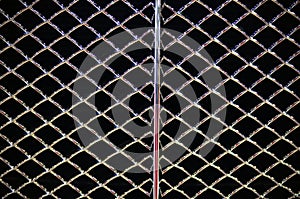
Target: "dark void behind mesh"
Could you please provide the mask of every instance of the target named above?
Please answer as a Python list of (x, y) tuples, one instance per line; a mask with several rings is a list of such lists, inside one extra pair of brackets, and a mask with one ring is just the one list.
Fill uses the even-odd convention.
[[(154, 1), (118, 0), (114, 1), (100, 0), (0, 0), (0, 118), (0, 196), (6, 198), (38, 198), (42, 197), (61, 198), (87, 197), (94, 198), (147, 198), (151, 197), (152, 181), (152, 172), (134, 174), (115, 170), (106, 162), (101, 162), (93, 154), (86, 150), (77, 133), (77, 128), (74, 122), (72, 98), (77, 96), (72, 89), (80, 72), (79, 67), (92, 49), (107, 38), (123, 31), (141, 27), (154, 27)], [(227, 111), (224, 127), (218, 134), (218, 140), (213, 149), (207, 156), (202, 157), (197, 153), (203, 140), (202, 134), (198, 134), (189, 151), (171, 165), (161, 169), (160, 184), (162, 198), (257, 198), (298, 198), (300, 193), (299, 110), (299, 13), (299, 2), (294, 0), (260, 1), (258, 0), (218, 1), (162, 0), (161, 19), (162, 28), (172, 29), (182, 33), (178, 40), (184, 39), (185, 35), (197, 41), (210, 55), (223, 79), (222, 83), (226, 91), (226, 105), (218, 112)], [(108, 112), (96, 119), (107, 128), (107, 137), (110, 143), (128, 151), (145, 152), (151, 146), (152, 140), (147, 138), (138, 142), (125, 131), (114, 131), (114, 125), (107, 119), (111, 116), (109, 100), (114, 84), (110, 82), (118, 77), (108, 69), (104, 78), (98, 84), (107, 88), (96, 94), (96, 109)], [(139, 64), (153, 61), (153, 51), (149, 50), (122, 56), (108, 67), (120, 75)], [(203, 109), (197, 129), (205, 133), (209, 120), (213, 119), (207, 88), (200, 84), (191, 83), (201, 101), (199, 103)], [(179, 56), (161, 51), (162, 63), (193, 75)], [(180, 122), (175, 120), (162, 128), (161, 147), (172, 146), (174, 134)], [(140, 95), (134, 95), (129, 103), (134, 113), (141, 113), (143, 109), (154, 102)], [(171, 99), (163, 104), (174, 115), (179, 112), (176, 99)], [(152, 95), (154, 86), (150, 85), (139, 89), (148, 96)], [(163, 87), (162, 98), (174, 90)], [(146, 112), (142, 117), (150, 122), (150, 114)], [(144, 121), (137, 119), (135, 123), (145, 125)]]

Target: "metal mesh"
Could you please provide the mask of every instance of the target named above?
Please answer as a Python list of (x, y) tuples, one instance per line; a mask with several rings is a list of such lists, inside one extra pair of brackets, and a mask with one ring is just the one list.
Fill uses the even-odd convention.
[[(152, 31), (137, 35), (131, 29), (154, 26), (154, 1), (58, 0), (0, 0), (1, 14), (0, 18), (1, 108), (1, 156), (1, 196), (5, 198), (38, 198), (43, 197), (66, 198), (84, 197), (98, 198), (150, 198), (152, 189), (152, 172), (145, 166), (153, 161), (151, 156), (136, 163), (124, 154), (124, 150), (151, 152), (152, 144), (151, 131), (137, 139), (126, 128), (126, 124), (133, 121), (151, 126), (151, 118), (145, 114), (152, 110), (153, 81), (138, 88), (127, 78), (134, 70), (148, 77), (152, 76), (153, 70), (142, 66), (153, 62), (154, 56), (146, 41), (148, 36), (153, 37)], [(299, 17), (295, 13), (299, 6), (298, 1), (209, 1), (180, 1), (164, 0), (161, 9), (161, 27), (179, 31), (181, 36), (166, 32), (161, 35), (169, 35), (171, 45), (184, 43), (186, 37), (191, 37), (200, 44), (198, 51), (204, 48), (209, 54), (222, 78), (222, 82), (210, 89), (199, 77), (187, 68), (186, 61), (198, 53), (188, 47), (189, 53), (183, 58), (161, 51), (161, 63), (170, 67), (168, 71), (163, 70), (162, 78), (176, 70), (185, 74), (188, 82), (176, 89), (162, 82), (162, 98), (165, 103), (161, 113), (168, 115), (167, 121), (163, 121), (160, 141), (162, 152), (170, 150), (176, 145), (181, 146), (185, 136), (175, 139), (173, 134), (180, 122), (187, 126), (183, 134), (190, 135), (193, 128), (196, 137), (183, 156), (175, 161), (170, 161), (167, 156), (161, 155), (160, 163), (169, 162), (169, 166), (162, 168), (160, 176), (160, 198), (277, 198), (298, 198), (300, 193), (299, 112), (299, 71), (298, 65), (299, 45), (297, 38), (299, 31)], [(95, 143), (85, 146), (76, 132), (84, 128), (88, 134), (111, 147), (117, 146), (123, 149), (103, 161), (87, 149)], [(99, 89), (94, 94), (100, 103), (94, 105), (74, 91), (73, 86), (83, 79)], [(91, 71), (80, 71), (80, 66), (87, 57), (106, 68), (105, 78), (97, 83), (91, 76)], [(108, 64), (91, 52), (100, 43), (105, 43), (110, 50), (106, 56), (117, 52), (122, 55), (116, 62)], [(95, 111), (99, 114), (86, 122), (80, 120), (71, 112), (81, 104)], [(132, 115), (130, 120), (120, 125), (115, 123), (111, 113), (115, 107), (127, 109)], [(200, 121), (190, 126), (179, 117), (189, 110), (191, 106), (201, 111)], [(211, 140), (202, 142), (211, 119), (224, 126)], [(129, 162), (128, 169), (121, 172), (112, 167), (110, 161), (119, 156)], [(111, 36), (124, 31), (132, 38), (120, 45), (108, 40)], [(112, 90), (117, 80), (125, 85), (129, 91), (126, 96), (116, 97)], [(197, 102), (190, 102), (187, 96), (181, 94), (189, 84), (197, 88)], [(178, 95), (188, 102), (185, 109), (173, 110), (172, 95)], [(107, 127), (105, 138), (99, 138), (93, 128), (93, 122), (98, 122)], [(147, 49), (141, 52), (125, 53), (126, 46), (132, 45), (137, 41)], [(223, 105), (212, 111), (210, 97), (212, 93), (223, 100)], [(210, 143), (214, 144), (212, 151), (204, 157), (198, 154)], [(144, 173), (129, 173), (135, 167), (142, 169)], [(226, 109), (226, 121), (218, 119)], [(223, 86), (226, 91), (226, 97), (219, 93)], [(115, 100), (113, 105), (104, 103), (105, 100)], [(124, 103), (134, 97), (133, 104)], [(211, 68), (205, 68), (201, 74), (208, 72)], [(142, 100), (142, 107), (136, 106)]]

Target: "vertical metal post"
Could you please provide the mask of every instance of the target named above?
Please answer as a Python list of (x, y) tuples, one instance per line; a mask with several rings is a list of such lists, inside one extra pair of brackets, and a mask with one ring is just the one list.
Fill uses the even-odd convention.
[(154, 155), (153, 176), (153, 199), (158, 199), (159, 197), (159, 141), (160, 119), (160, 45), (161, 39), (160, 20), (160, 16), (161, 0), (156, 0), (155, 5), (155, 52), (154, 57), (155, 55), (154, 64), (154, 132), (154, 149), (153, 151)]

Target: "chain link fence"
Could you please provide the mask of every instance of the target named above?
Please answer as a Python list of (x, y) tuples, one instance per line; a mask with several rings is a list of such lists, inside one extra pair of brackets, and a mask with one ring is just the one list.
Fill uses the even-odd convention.
[[(155, 1), (115, 0), (0, 0), (0, 93), (1, 120), (0, 127), (0, 194), (2, 198), (153, 198), (153, 141), (154, 63), (157, 58), (152, 48), (156, 38)], [(161, 198), (300, 198), (299, 85), (299, 2), (295, 0), (255, 0), (251, 1), (241, 0), (216, 1), (206, 0), (162, 0), (160, 8), (161, 37), (160, 64), (161, 68), (160, 95), (161, 104), (160, 155), (159, 189)]]

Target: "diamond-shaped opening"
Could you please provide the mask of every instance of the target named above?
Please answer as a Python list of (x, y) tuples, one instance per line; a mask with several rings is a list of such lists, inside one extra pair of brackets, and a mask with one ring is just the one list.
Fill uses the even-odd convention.
[(270, 27), (266, 27), (266, 28), (259, 32), (254, 38), (256, 39), (263, 45), (267, 48), (269, 48), (282, 37), (277, 31)]
[(43, 25), (33, 32), (34, 35), (38, 37), (41, 41), (47, 45), (48, 45), (61, 36), (60, 32), (58, 32), (55, 28), (48, 24), (45, 24)]
[(265, 3), (258, 7), (255, 11), (257, 13), (268, 22), (269, 22), (273, 19), (283, 11), (281, 7), (279, 6), (274, 2), (270, 1), (266, 1)]
[(73, 185), (78, 188), (84, 193), (86, 193), (98, 186), (98, 184), (90, 178), (88, 176), (84, 175), (81, 176), (77, 178), (73, 181), (72, 180), (72, 185)]
[(298, 73), (293, 69), (290, 67), (286, 65), (284, 65), (277, 70), (271, 75), (276, 81), (280, 83), (284, 86), (288, 84), (290, 82), (298, 77)]
[(245, 184), (251, 180), (252, 179), (259, 174), (255, 169), (248, 165), (244, 165), (242, 166), (235, 171), (232, 175), (235, 177), (244, 184)]
[(1, 104), (1, 108), (3, 112), (4, 111), (7, 115), (8, 113), (8, 116), (14, 119), (15, 118), (19, 115), (20, 115), (27, 109), (17, 101), (15, 99), (11, 98)]
[(79, 21), (66, 11), (61, 13), (51, 20), (53, 24), (54, 24), (61, 30), (66, 33), (70, 31), (72, 29), (79, 24)]
[(106, 34), (112, 27), (116, 26), (116, 23), (110, 18), (104, 14), (102, 13), (100, 13), (88, 21), (88, 24), (92, 26), (92, 28), (93, 28), (102, 35)]
[(65, 162), (65, 163), (60, 164), (59, 166), (54, 169), (54, 172), (60, 176), (66, 181), (68, 181), (73, 178), (79, 174), (80, 174), (80, 170), (79, 172), (77, 168), (76, 168), (70, 164)]
[(249, 14), (243, 19), (239, 22), (237, 24), (238, 27), (248, 35), (250, 36), (260, 28), (264, 25), (263, 21), (262, 21), (258, 18), (252, 14)]
[(206, 165), (205, 161), (204, 161), (200, 158), (195, 155), (190, 155), (178, 164), (180, 166), (183, 168), (185, 168), (185, 170), (191, 174), (193, 174), (201, 168)]
[(233, 147), (239, 142), (243, 139), (242, 137), (235, 132), (231, 130), (226, 130), (225, 132), (221, 134), (220, 139), (219, 137), (218, 141), (221, 145), (227, 149), (231, 149)]
[(17, 97), (24, 102), (27, 106), (31, 107), (35, 105), (36, 103), (40, 102), (43, 98), (43, 96), (34, 89), (30, 87), (27, 88), (23, 90), (19, 93), (18, 93)]
[(281, 182), (286, 178), (295, 172), (292, 170), (287, 166), (281, 163), (280, 163), (270, 170), (267, 174), (275, 178), (276, 181)]
[(1, 157), (7, 160), (10, 164), (10, 165), (15, 166), (27, 159), (27, 156), (22, 152), (16, 148), (14, 147), (12, 147), (8, 149), (3, 152), (2, 151)]
[(45, 169), (40, 165), (36, 162), (32, 160), (28, 160), (30, 161), (27, 161), (21, 165), (20, 165), (19, 169), (27, 175), (28, 177), (32, 179), (33, 178), (39, 175), (45, 171)]
[(224, 172), (228, 173), (236, 167), (242, 163), (241, 161), (234, 156), (229, 154), (225, 154), (225, 155), (220, 158), (220, 159), (216, 161), (215, 165), (220, 166)]
[[(187, 18), (193, 22), (193, 23), (198, 24), (201, 19), (202, 19), (210, 13), (204, 6), (197, 2), (194, 2), (182, 11), (182, 14)], [(195, 14), (196, 13), (198, 14)]]
[(239, 57), (232, 54), (230, 54), (227, 56), (218, 63), (217, 64), (222, 70), (228, 73), (228, 75), (232, 75), (241, 67), (247, 64)]
[(33, 155), (35, 154), (44, 148), (44, 145), (39, 142), (38, 140), (31, 136), (29, 137), (28, 137), (22, 140), (18, 145), (18, 146), (23, 149), (28, 153), (26, 154)]
[(237, 121), (238, 119), (244, 115), (244, 113), (242, 111), (235, 107), (231, 105), (230, 105), (226, 107), (226, 114), (227, 112), (225, 120), (226, 124), (230, 125)]
[(133, 188), (133, 185), (129, 183), (129, 182), (124, 179), (120, 177), (119, 177), (117, 178), (116, 178), (108, 183), (107, 186), (113, 190), (119, 195), (121, 195), (128, 191), (129, 190)]
[(34, 59), (42, 68), (48, 70), (46, 71), (50, 71), (53, 68), (58, 64), (59, 64), (61, 60), (55, 55), (50, 51), (48, 50), (44, 50), (46, 51), (43, 51), (36, 56), (35, 55)]
[(42, 93), (48, 96), (52, 95), (55, 92), (62, 87), (61, 86), (61, 85), (55, 81), (52, 77), (48, 76), (45, 76), (42, 78), (34, 84), (36, 87), (42, 91)]
[(71, 197), (72, 198), (77, 198), (81, 196), (80, 192), (79, 194), (78, 191), (73, 189), (70, 185), (65, 185), (63, 186), (59, 189), (54, 192), (55, 195), (61, 198)]
[(145, 16), (139, 15), (137, 15), (135, 16), (129, 20), (124, 24), (127, 28), (132, 29), (139, 27), (150, 27), (153, 25), (147, 20), (146, 20)]
[(63, 155), (63, 156), (68, 157), (76, 153), (79, 149), (77, 145), (72, 142), (68, 139), (64, 138), (66, 139), (61, 140), (52, 147), (55, 149)]
[(165, 173), (162, 174), (162, 178), (167, 181), (170, 185), (175, 186), (181, 181), (188, 176), (187, 175), (187, 174), (181, 170), (175, 167), (173, 167), (173, 168), (169, 170)]
[(265, 99), (267, 99), (274, 93), (281, 88), (279, 87), (281, 86), (279, 86), (271, 80), (267, 78), (268, 79), (265, 79), (258, 84), (252, 89), (257, 92), (257, 94)]
[(272, 198), (280, 196), (280, 197), (285, 198), (289, 198), (294, 197), (295, 194), (291, 193), (289, 189), (290, 188), (283, 187), (279, 187), (281, 186), (277, 187), (271, 191), (271, 192), (266, 195), (268, 197)]
[(42, 186), (46, 188), (46, 190), (50, 192), (51, 191), (53, 190), (62, 184), (61, 180), (60, 180), (55, 176), (51, 173), (49, 172), (47, 172), (37, 179), (37, 182), (42, 185)]
[(300, 187), (298, 185), (300, 181), (300, 174), (297, 174), (295, 175), (286, 181), (283, 185), (288, 187), (293, 191), (296, 193), (300, 191)]
[(297, 52), (299, 52), (299, 47), (297, 45), (290, 41), (286, 39), (285, 39), (275, 47), (273, 49), (274, 52), (282, 58), (282, 59), (287, 61), (288, 60), (293, 56), (296, 56)]
[(4, 0), (0, 2), (0, 6), (2, 11), (1, 14), (4, 10), (5, 13), (9, 15), (10, 19), (11, 18), (20, 11), (25, 8), (23, 4), (20, 1), (16, 0), (10, 0), (9, 2)]
[(258, 193), (262, 195), (263, 194), (269, 189), (276, 185), (272, 180), (264, 176), (260, 176), (260, 177), (251, 183), (250, 184), (249, 186), (255, 189)]
[(262, 103), (262, 100), (260, 99), (255, 95), (249, 92), (247, 92), (240, 97), (234, 102), (236, 104), (243, 110), (247, 112), (249, 112), (254, 108), (261, 103)]
[(175, 14), (173, 9), (171, 8), (173, 7), (168, 6), (164, 6), (162, 10), (161, 11), (162, 20), (164, 21), (168, 20), (171, 16)]
[(61, 134), (55, 130), (55, 129), (50, 126), (46, 125), (48, 126), (45, 126), (40, 129), (36, 132), (35, 131), (35, 135), (39, 137), (39, 138), (43, 140), (43, 142), (44, 142), (49, 145), (53, 143), (54, 141), (58, 140), (61, 136)]
[(223, 179), (215, 185), (213, 186), (216, 188), (222, 193), (226, 195), (230, 194), (232, 192), (236, 189), (240, 187), (240, 184), (233, 179), (228, 177), (227, 177)]
[(117, 59), (112, 62), (112, 63), (108, 66), (113, 69), (117, 74), (122, 75), (134, 66), (134, 63), (126, 57), (122, 55), (120, 56), (118, 56)]
[(300, 160), (299, 162), (300, 158), (300, 154), (298, 150), (297, 152), (296, 152), (289, 157), (288, 156), (287, 160), (285, 160), (288, 164), (292, 165), (292, 166), (295, 170), (299, 170), (300, 168)]
[(30, 10), (26, 10), (19, 15), (14, 19), (18, 22), (27, 30), (30, 31), (36, 27), (38, 25), (44, 21), (37, 15), (32, 11)]
[(238, 82), (231, 80), (228, 81), (224, 84), (226, 92), (226, 99), (231, 100), (232, 100), (238, 95), (242, 92), (244, 91), (244, 89)]
[(11, 73), (5, 76), (6, 77), (1, 78), (0, 82), (2, 86), (8, 90), (9, 92), (13, 94), (26, 85), (20, 78), (15, 75)]
[(33, 183), (30, 183), (28, 184), (20, 190), (21, 193), (29, 198), (38, 197), (40, 198), (42, 196), (46, 193), (42, 188), (37, 185)]
[(117, 2), (110, 6), (106, 11), (110, 14), (117, 20), (122, 23), (124, 21), (131, 15), (134, 14), (134, 10), (125, 3), (126, 2), (121, 1), (117, 1)]
[[(12, 48), (9, 48), (4, 51), (2, 51), (0, 55), (0, 59), (4, 64), (4, 66), (9, 67), (7, 68), (13, 69), (20, 64), (25, 61), (25, 58), (19, 52)], [(3, 68), (3, 64), (1, 62), (1, 64)], [(11, 86), (13, 86), (12, 84)]]
[(9, 22), (4, 25), (0, 27), (0, 32), (1, 34), (8, 42), (13, 43), (19, 38), (24, 35), (24, 34), (23, 30), (18, 27), (17, 25), (12, 22)]
[(39, 161), (48, 168), (50, 168), (58, 163), (62, 161), (62, 158), (57, 154), (49, 149), (47, 149), (45, 150), (36, 156), (36, 159)]
[(185, 37), (191, 38), (199, 43), (199, 45), (202, 45), (208, 42), (210, 39), (206, 34), (201, 31), (197, 29), (193, 29), (191, 32), (190, 30), (186, 36), (182, 36), (184, 37), (182, 38), (183, 42)]
[(234, 128), (238, 130), (239, 132), (245, 136), (247, 136), (254, 132), (256, 130), (260, 127), (261, 127), (261, 125), (253, 119), (249, 117), (245, 117), (244, 119), (240, 121), (236, 124), (235, 123)]
[(288, 92), (284, 90), (282, 91), (273, 98), (270, 101), (270, 102), (275, 104), (280, 110), (285, 111), (286, 111), (287, 108), (293, 104), (298, 101), (296, 97)]
[(15, 170), (13, 170), (9, 172), (2, 177), (2, 180), (7, 183), (14, 189), (16, 189), (23, 185), (25, 183), (29, 181), (25, 178), (25, 177)]
[(255, 145), (247, 141), (246, 141), (242, 143), (236, 147), (233, 151), (235, 153), (244, 160), (247, 160), (256, 153), (259, 152), (260, 149)]
[(66, 115), (63, 115), (53, 121), (53, 124), (57, 127), (64, 133), (70, 133), (74, 128), (75, 130), (75, 125), (74, 121), (75, 122), (73, 118), (68, 115), (64, 114)]
[(180, 17), (178, 16), (176, 16), (171, 19), (171, 20), (164, 24), (165, 26), (165, 28), (169, 28), (183, 33), (184, 32), (188, 30), (191, 26), (189, 23)]
[(211, 166), (208, 167), (203, 170), (198, 174), (197, 173), (197, 178), (198, 178), (202, 180), (208, 185), (210, 185), (218, 179), (222, 177), (224, 174), (222, 172), (215, 168)]
[(180, 185), (178, 189), (184, 191), (188, 196), (192, 197), (201, 190), (205, 188), (206, 186), (202, 183), (195, 179), (192, 178), (186, 181), (181, 185)]
[(259, 45), (252, 41), (247, 41), (246, 43), (238, 48), (237, 51), (241, 57), (242, 56), (246, 61), (250, 62), (257, 56), (262, 52), (263, 52), (263, 48), (259, 46)]
[(35, 4), (34, 4), (33, 8), (39, 12), (42, 16), (48, 19), (60, 10), (62, 9), (53, 1), (51, 0), (42, 0), (44, 1), (39, 1)]
[(237, 30), (233, 28), (231, 28), (228, 30), (219, 37), (219, 38), (222, 42), (224, 44), (230, 49), (233, 49), (240, 43), (247, 38), (242, 34), (242, 33)]
[(89, 170), (89, 174), (96, 178), (100, 183), (104, 183), (109, 180), (114, 176), (115, 176), (114, 170), (113, 172), (110, 168), (109, 168), (106, 166), (102, 164), (101, 164), (97, 166), (90, 171)]
[(237, 3), (232, 1), (233, 2), (229, 2), (226, 6), (222, 8), (219, 12), (221, 15), (232, 23), (235, 21), (245, 13), (247, 12), (244, 8)]
[(130, 144), (134, 142), (134, 139), (125, 132), (123, 130), (119, 129), (115, 131), (108, 136), (108, 139), (116, 146), (122, 149), (123, 148)]
[(7, 125), (6, 126), (1, 128), (1, 134), (2, 134), (7, 137), (10, 141), (15, 142), (20, 139), (25, 135), (26, 135), (26, 132), (23, 130), (18, 126), (14, 123), (11, 123)]
[(220, 18), (215, 15), (214, 15), (210, 17), (202, 23), (201, 24), (200, 26), (209, 34), (214, 37), (215, 36), (218, 34), (228, 26), (225, 21), (224, 21)]
[(294, 127), (298, 126), (297, 125), (296, 123), (286, 116), (282, 116), (284, 115), (281, 116), (271, 123), (269, 126), (276, 131), (279, 135), (283, 135), (287, 133), (288, 131)]
[(32, 132), (33, 131), (44, 123), (38, 116), (31, 112), (29, 112), (23, 115), (21, 116), (23, 117), (18, 118), (18, 120), (17, 121), (27, 129), (27, 130)]
[(70, 35), (76, 42), (84, 47), (85, 47), (97, 38), (97, 35), (95, 33), (85, 26), (80, 26), (80, 27), (74, 30)]
[(56, 42), (52, 47), (52, 49), (56, 51), (58, 54), (66, 59), (68, 59), (72, 54), (76, 53), (79, 49), (77, 45), (76, 45), (68, 39), (64, 38)]
[[(67, 110), (68, 109), (72, 106), (72, 100), (71, 100), (73, 96), (75, 99), (75, 97), (69, 90), (65, 89), (62, 90), (54, 95), (52, 98), (55, 102), (59, 103), (62, 108)], [(78, 100), (80, 100), (77, 97), (76, 97)], [(65, 100), (68, 99), (70, 100)]]
[(70, 83), (73, 79), (74, 80), (77, 74), (77, 71), (76, 71), (70, 66), (66, 63), (65, 63), (61, 65), (52, 72), (53, 76), (54, 74), (56, 78), (57, 77), (60, 81), (66, 85)]
[(210, 43), (205, 47), (205, 49), (209, 54), (214, 61), (216, 61), (227, 53), (229, 52), (224, 48), (224, 47), (217, 43), (217, 42), (214, 41)]
[(39, 113), (42, 117), (49, 121), (53, 119), (52, 118), (56, 116), (60, 113), (61, 113), (61, 110), (55, 105), (49, 101), (46, 101), (42, 103), (37, 106), (34, 110)]
[(97, 11), (97, 9), (90, 3), (86, 0), (81, 0), (72, 5), (69, 9), (73, 12), (83, 20), (87, 20), (91, 15)]
[(274, 108), (271, 106), (267, 104), (263, 104), (262, 106), (255, 110), (252, 114), (254, 116), (261, 122), (265, 124), (266, 124), (273, 118), (279, 114), (281, 112), (279, 112)]
[(299, 25), (299, 23), (298, 19), (294, 16), (288, 13), (285, 13), (285, 14), (276, 20), (273, 24), (275, 26), (281, 31), (285, 34), (288, 34)]
[(16, 70), (17, 73), (26, 79), (26, 81), (31, 82), (35, 80), (36, 78), (40, 77), (43, 73), (43, 71), (32, 63), (33, 62), (27, 62), (23, 64)]
[(246, 67), (246, 68), (237, 74), (236, 77), (242, 83), (247, 87), (252, 87), (252, 85), (262, 77), (264, 76), (255, 69), (251, 67)]
[(77, 156), (72, 157), (71, 161), (75, 163), (77, 165), (83, 170), (87, 170), (93, 166), (94, 165), (98, 163), (98, 161), (93, 157), (87, 153), (83, 152), (80, 153), (76, 155)]
[(272, 165), (276, 163), (277, 161), (273, 156), (264, 152), (262, 153), (261, 153), (249, 162), (253, 165), (253, 166), (263, 172), (264, 171)]
[(273, 153), (278, 159), (282, 159), (292, 151), (296, 149), (291, 145), (291, 144), (284, 140), (279, 140), (279, 141), (274, 144), (274, 145), (270, 147), (269, 151)]
[(269, 53), (267, 53), (265, 54), (254, 62), (254, 64), (258, 66), (260, 70), (261, 70), (267, 74), (268, 74), (275, 68), (282, 63), (281, 62), (278, 58)]

